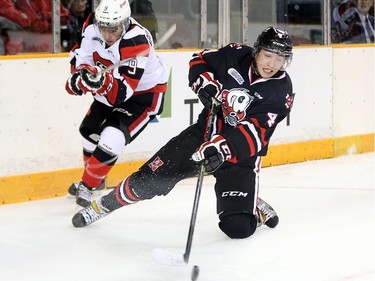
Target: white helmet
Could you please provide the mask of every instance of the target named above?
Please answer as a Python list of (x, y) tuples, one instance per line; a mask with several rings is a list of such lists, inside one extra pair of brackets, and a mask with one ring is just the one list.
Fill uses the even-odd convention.
[(111, 28), (117, 27), (122, 24), (125, 31), (129, 25), (129, 18), (131, 15), (131, 11), (130, 6), (128, 0), (102, 0), (98, 6), (95, 11), (95, 24), (100, 27)]

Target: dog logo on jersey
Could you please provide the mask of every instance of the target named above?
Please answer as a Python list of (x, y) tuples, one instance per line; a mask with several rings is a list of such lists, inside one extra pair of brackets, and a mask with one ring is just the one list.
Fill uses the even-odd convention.
[(165, 163), (160, 159), (160, 158), (158, 155), (152, 162), (148, 164), (148, 165), (152, 171), (158, 170), (157, 169), (161, 166)]
[(240, 88), (236, 88), (231, 90), (222, 90), (222, 100), (223, 98), (222, 106), (224, 118), (225, 122), (232, 126), (235, 126), (246, 117), (246, 110), (254, 99), (254, 97), (249, 94), (247, 89)]

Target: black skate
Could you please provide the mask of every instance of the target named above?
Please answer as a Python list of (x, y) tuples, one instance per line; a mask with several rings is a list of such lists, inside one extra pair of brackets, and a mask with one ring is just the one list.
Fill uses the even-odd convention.
[(72, 219), (72, 223), (74, 227), (78, 228), (80, 227), (84, 227), (91, 224), (96, 221), (106, 216), (110, 213), (110, 211), (101, 205), (100, 199), (99, 198), (96, 202), (95, 199), (89, 206), (75, 214)]
[(267, 203), (265, 201), (258, 197), (257, 207), (258, 217), (258, 227), (264, 224), (269, 227), (273, 228), (277, 226), (279, 222), (279, 219), (276, 213), (272, 207)]

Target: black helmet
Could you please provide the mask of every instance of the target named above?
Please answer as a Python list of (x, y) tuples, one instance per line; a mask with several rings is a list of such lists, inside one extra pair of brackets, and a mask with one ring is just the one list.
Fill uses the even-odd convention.
[(258, 37), (254, 45), (255, 54), (259, 53), (261, 49), (263, 49), (285, 56), (285, 63), (282, 70), (289, 66), (292, 60), (292, 49), (293, 47), (291, 39), (288, 32), (275, 27), (267, 27)]

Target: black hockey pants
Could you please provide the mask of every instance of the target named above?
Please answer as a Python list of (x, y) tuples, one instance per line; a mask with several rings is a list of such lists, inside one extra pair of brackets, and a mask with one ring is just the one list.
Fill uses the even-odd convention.
[[(199, 167), (195, 162), (191, 160), (191, 156), (204, 141), (204, 129), (197, 123), (192, 125), (173, 138), (152, 157), (136, 172), (129, 177), (129, 187), (140, 200), (150, 199), (156, 196), (165, 195), (169, 193), (179, 181), (197, 175)], [(260, 169), (261, 157), (249, 157), (236, 164), (226, 162), (213, 174), (216, 179), (215, 189), (217, 200), (217, 213), (221, 214), (224, 212), (243, 212), (253, 214), (255, 213), (256, 200), (258, 193), (258, 173)]]

